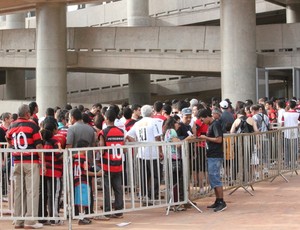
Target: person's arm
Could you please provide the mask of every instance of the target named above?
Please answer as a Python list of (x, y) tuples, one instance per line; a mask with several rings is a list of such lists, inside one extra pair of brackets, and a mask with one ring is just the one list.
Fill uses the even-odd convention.
[(99, 146), (105, 146), (105, 141), (103, 136), (101, 134), (100, 136), (99, 140), (100, 138), (99, 142)]
[(230, 132), (230, 133), (234, 134), (232, 133), (236, 133), (236, 127), (240, 124), (237, 124), (238, 120), (237, 118), (233, 123), (231, 127)]
[(126, 140), (128, 140), (130, 142), (135, 142), (136, 140), (132, 137), (127, 135), (125, 139)]
[(66, 145), (66, 149), (75, 147), (73, 146), (74, 134), (70, 127), (67, 132), (67, 138)]
[(258, 129), (256, 121), (253, 119), (252, 120), (252, 124), (254, 132), (259, 132), (259, 129)]
[[(159, 154), (159, 159), (162, 160), (164, 159), (163, 151), (162, 150), (162, 146), (158, 146)], [(161, 140), (161, 136), (156, 136), (155, 139), (155, 141), (160, 142)]]
[(197, 131), (195, 122), (193, 123), (192, 132), (195, 137), (197, 135)]
[(204, 139), (204, 140), (216, 143), (222, 143), (223, 141), (223, 137), (222, 136), (216, 137), (208, 137), (204, 135), (202, 135), (201, 134), (200, 139)]

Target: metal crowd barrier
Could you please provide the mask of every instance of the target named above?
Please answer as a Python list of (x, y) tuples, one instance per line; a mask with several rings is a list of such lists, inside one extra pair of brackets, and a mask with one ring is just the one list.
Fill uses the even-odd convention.
[[(299, 127), (292, 127), (290, 128), (280, 128), (266, 132), (242, 134), (224, 134), (223, 144), (224, 156), (224, 164), (221, 173), (224, 189), (232, 190), (230, 194), (234, 193), (237, 189), (242, 188), (250, 194), (254, 191), (253, 185), (264, 180), (268, 180), (272, 181), (279, 176), (288, 182), (288, 179), (283, 175), (290, 172), (297, 174), (299, 167)], [(206, 150), (198, 140), (189, 141), (188, 150), (190, 159), (189, 162), (190, 171), (189, 178), (189, 199), (196, 200), (214, 193), (210, 187), (207, 175), (206, 156)]]
[[(79, 153), (81, 153), (81, 157), (87, 160), (88, 165), (81, 175), (87, 175), (83, 180), (88, 182), (88, 190), (90, 194), (88, 197), (81, 193), (79, 200), (83, 201), (86, 199), (90, 205), (86, 206), (84, 212), (74, 209), (72, 215), (74, 219), (87, 218), (95, 218), (103, 216), (109, 217), (113, 215), (120, 215), (127, 212), (136, 211), (145, 209), (163, 207), (167, 208), (167, 214), (170, 208), (175, 209), (188, 202), (187, 183), (186, 177), (183, 176), (187, 174), (187, 158), (184, 142), (172, 143), (159, 143), (152, 143), (134, 144), (122, 146), (71, 149), (69, 152), (70, 166), (71, 206), (80, 206), (73, 202), (79, 199), (75, 197), (79, 194), (73, 188), (82, 184), (79, 179), (74, 183), (78, 170)], [(108, 151), (121, 161), (123, 171), (119, 173), (100, 169), (105, 160), (103, 157)], [(144, 155), (146, 150), (155, 153), (164, 152), (164, 159), (157, 158), (157, 154)], [(172, 158), (171, 153), (174, 148), (179, 158)], [(115, 165), (112, 159), (108, 159), (105, 163)], [(99, 170), (103, 173), (97, 174)]]
[[(2, 166), (5, 165), (2, 169), (1, 178), (3, 178), (3, 174), (7, 176), (7, 180), (2, 181), (1, 192), (0, 215), (0, 219), (7, 220), (21, 221), (26, 220), (38, 220), (42, 222), (51, 222), (54, 224), (67, 219), (67, 206), (59, 205), (60, 204), (68, 204), (67, 200), (68, 171), (68, 167), (64, 167), (68, 161), (67, 156), (67, 150), (36, 150), (15, 150), (6, 148), (1, 150), (2, 156), (0, 162)], [(54, 163), (55, 156), (59, 156), (61, 159), (60, 165), (61, 163), (62, 176), (56, 178), (54, 173), (57, 166)], [(43, 157), (48, 156), (48, 164), (45, 164), (33, 157), (35, 153), (41, 153)], [(48, 177), (44, 176), (45, 168), (47, 168), (49, 174)], [(3, 187), (3, 181), (5, 185)], [(9, 203), (6, 202), (8, 199)], [(14, 205), (15, 203), (19, 205)]]
[[(26, 163), (21, 161), (18, 165), (18, 173), (14, 161), (14, 154), (18, 153), (28, 155), (28, 151), (15, 150), (2, 148), (0, 162), (2, 166), (0, 192), (0, 220), (35, 220), (56, 222), (68, 220), (69, 229), (73, 228), (71, 224), (72, 219), (92, 218), (97, 219), (118, 216), (129, 212), (153, 208), (166, 208), (166, 215), (171, 210), (180, 210), (183, 204), (189, 203), (200, 212), (202, 211), (192, 202), (198, 199), (212, 194), (207, 175), (206, 154), (205, 144), (197, 139), (189, 142), (166, 143), (162, 142), (148, 143), (132, 143), (122, 146), (68, 149), (69, 150), (34, 150), (34, 152), (41, 152), (51, 158), (58, 154), (62, 156), (63, 169), (61, 197), (56, 211), (57, 198), (54, 185), (57, 181), (41, 176), (36, 181), (31, 178), (25, 180), (19, 179), (26, 177), (27, 170), (34, 167), (33, 159)], [(288, 181), (284, 174), (290, 172), (297, 173), (298, 165), (298, 157), (299, 127), (286, 129), (282, 128), (263, 133), (239, 134), (225, 134), (223, 143), (224, 147), (224, 163), (221, 172), (224, 189), (232, 189), (231, 194), (240, 188), (244, 189), (253, 196), (254, 184), (264, 180), (273, 180), (279, 176)], [(27, 194), (27, 200), (32, 201), (25, 204), (25, 196), (28, 189), (39, 191), (39, 197), (38, 202), (42, 208), (38, 208), (33, 193)], [(17, 212), (13, 210), (14, 205), (7, 203), (7, 199), (13, 201), (13, 195), (18, 195), (19, 204)], [(111, 170), (105, 171), (104, 163), (112, 166), (117, 171), (120, 164), (122, 169), (119, 173)], [(31, 215), (25, 215), (27, 206), (34, 210)], [(42, 173), (46, 165), (41, 164), (38, 174)], [(158, 159), (156, 153), (163, 152), (163, 159)], [(105, 158), (105, 153), (110, 153), (114, 158)], [(53, 161), (48, 168), (54, 170)], [(146, 155), (147, 150), (152, 154)], [(17, 217), (16, 213), (21, 213)]]

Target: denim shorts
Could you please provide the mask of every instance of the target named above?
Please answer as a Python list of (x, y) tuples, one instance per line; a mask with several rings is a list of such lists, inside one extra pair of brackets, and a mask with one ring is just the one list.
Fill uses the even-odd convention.
[(221, 180), (220, 171), (223, 164), (223, 158), (207, 158), (208, 174), (208, 176), (211, 188), (222, 187), (223, 185)]

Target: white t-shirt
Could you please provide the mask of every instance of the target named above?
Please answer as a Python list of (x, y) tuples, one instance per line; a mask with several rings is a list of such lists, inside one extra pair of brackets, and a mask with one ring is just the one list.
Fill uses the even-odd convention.
[(285, 109), (281, 108), (283, 109), (279, 109), (277, 112), (278, 116), (277, 120), (279, 128), (280, 127), (282, 126), (282, 119), (284, 112), (285, 114)]
[[(124, 135), (125, 135), (127, 131), (126, 132), (125, 124), (122, 120), (117, 118), (116, 120), (115, 118), (114, 124), (115, 126), (123, 130), (124, 131)], [(102, 129), (104, 129), (108, 126), (107, 125), (104, 121)]]
[[(292, 111), (288, 111), (283, 114), (284, 122), (284, 127), (297, 127), (298, 125), (299, 117), (299, 113), (294, 110)], [(285, 130), (284, 133), (284, 137), (290, 139), (296, 139), (298, 136), (298, 128), (294, 128), (294, 129)]]
[[(132, 128), (128, 131), (127, 136), (134, 138), (139, 142), (154, 142), (156, 137), (160, 136), (162, 135), (161, 130), (159, 127), (160, 124), (154, 119), (150, 117), (145, 117), (135, 123)], [(146, 147), (141, 147), (138, 149), (138, 153), (137, 157), (140, 158), (149, 160), (150, 159), (159, 159), (158, 146), (144, 146)]]

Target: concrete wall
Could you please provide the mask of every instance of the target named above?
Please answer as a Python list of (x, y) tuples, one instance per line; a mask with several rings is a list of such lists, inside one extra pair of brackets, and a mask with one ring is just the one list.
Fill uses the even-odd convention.
[[(220, 0), (153, 0), (149, 0), (149, 15), (152, 17), (152, 26), (170, 26), (189, 25), (191, 24), (220, 19), (219, 7), (220, 5)], [(84, 27), (107, 26), (126, 26), (127, 18), (127, 0), (123, 0), (121, 1), (112, 1), (105, 4), (95, 6), (74, 11), (68, 12), (67, 17), (67, 27)], [(256, 0), (256, 13), (268, 12), (283, 9), (283, 7), (261, 0)], [(26, 19), (26, 28), (35, 28), (36, 24), (35, 17)]]

